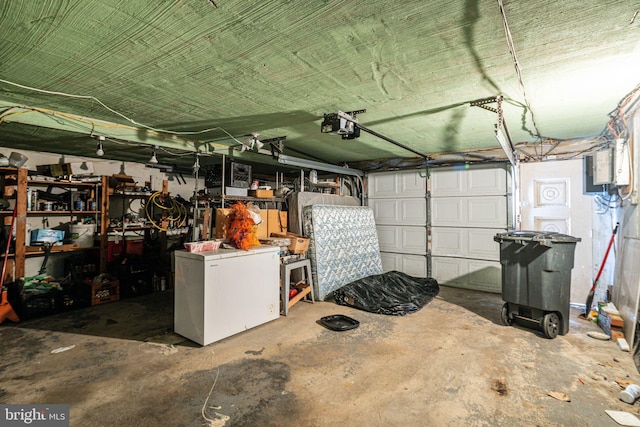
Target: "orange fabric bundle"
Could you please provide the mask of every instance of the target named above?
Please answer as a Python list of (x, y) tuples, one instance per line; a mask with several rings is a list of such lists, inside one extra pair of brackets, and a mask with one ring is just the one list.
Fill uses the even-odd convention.
[(228, 236), (230, 240), (237, 248), (246, 250), (253, 246), (259, 246), (260, 243), (257, 237), (255, 223), (251, 216), (250, 212), (242, 202), (239, 202), (232, 206), (232, 211), (230, 215), (229, 231)]

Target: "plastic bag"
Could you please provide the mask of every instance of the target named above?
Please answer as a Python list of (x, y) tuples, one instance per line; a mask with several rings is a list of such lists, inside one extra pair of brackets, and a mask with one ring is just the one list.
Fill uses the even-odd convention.
[(398, 271), (393, 271), (366, 277), (352, 282), (334, 291), (333, 295), (336, 303), (375, 313), (401, 316), (418, 311), (432, 300), (439, 292), (439, 286), (436, 280), (432, 278), (417, 278)]
[(247, 205), (247, 209), (249, 213), (249, 214), (253, 220), (255, 225), (258, 225), (262, 223), (262, 217), (260, 214), (260, 208), (256, 205), (252, 203), (248, 203)]
[(239, 202), (232, 207), (232, 212), (230, 216), (230, 222), (228, 230), (228, 238), (234, 246), (240, 249), (246, 250), (253, 246), (259, 246), (260, 244), (256, 234), (256, 227), (249, 210), (243, 203)]

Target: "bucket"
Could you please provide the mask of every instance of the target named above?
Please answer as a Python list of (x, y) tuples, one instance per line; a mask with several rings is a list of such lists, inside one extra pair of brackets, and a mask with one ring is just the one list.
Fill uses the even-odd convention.
[(72, 224), (71, 229), (72, 239), (75, 244), (82, 248), (88, 248), (93, 247), (94, 242), (95, 224)]

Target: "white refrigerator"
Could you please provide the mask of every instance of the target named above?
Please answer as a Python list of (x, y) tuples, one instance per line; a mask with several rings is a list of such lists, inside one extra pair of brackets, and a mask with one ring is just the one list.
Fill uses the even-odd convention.
[(179, 334), (201, 345), (206, 345), (278, 318), (280, 313), (279, 270), (279, 247), (263, 245), (246, 250), (227, 249), (198, 253), (191, 253), (183, 250), (175, 251), (175, 278), (174, 331)]

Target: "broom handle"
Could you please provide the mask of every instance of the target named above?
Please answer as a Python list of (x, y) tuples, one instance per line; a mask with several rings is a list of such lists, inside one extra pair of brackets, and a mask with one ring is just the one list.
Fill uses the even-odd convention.
[(7, 239), (4, 255), (2, 270), (0, 278), (0, 290), (4, 285), (4, 281), (8, 256), (9, 251), (12, 238), (13, 230), (14, 225), (16, 216), (16, 207), (14, 207), (13, 212), (12, 219)]
[(616, 223), (616, 225), (614, 229), (611, 237), (606, 251), (604, 257), (603, 261), (600, 267), (596, 277), (595, 282), (597, 283), (600, 277), (606, 263), (609, 253), (614, 241), (619, 225), (619, 223)]

